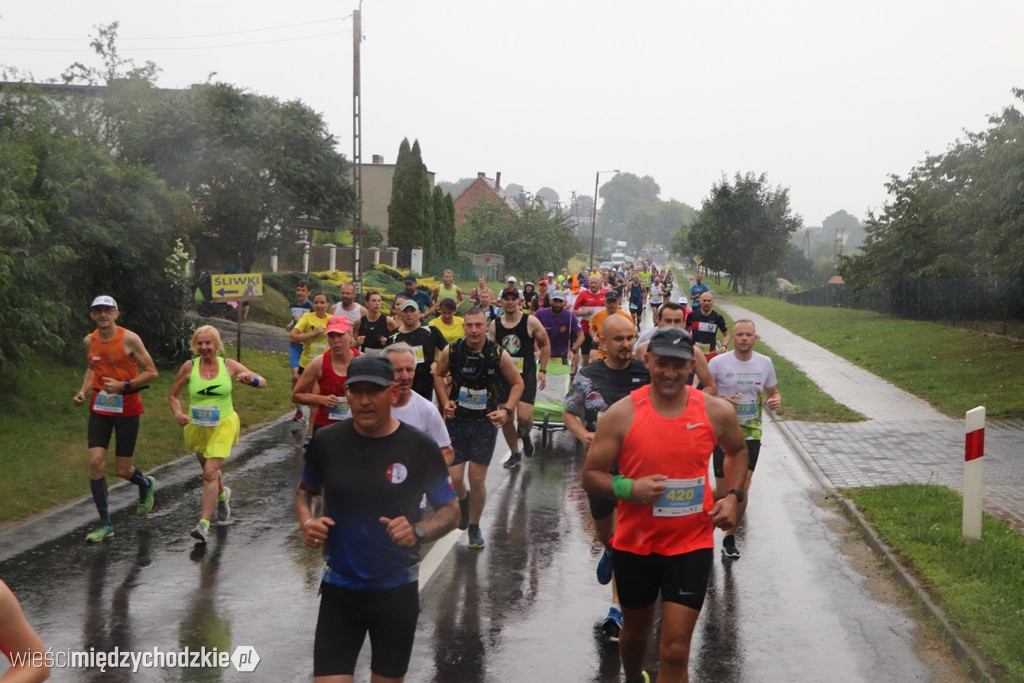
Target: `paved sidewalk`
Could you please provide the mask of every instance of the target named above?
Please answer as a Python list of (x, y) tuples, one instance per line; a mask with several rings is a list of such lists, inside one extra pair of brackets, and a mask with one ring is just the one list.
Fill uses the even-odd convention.
[[(792, 421), (779, 422), (804, 448), (831, 484), (837, 488), (904, 483), (941, 484), (960, 491), (963, 483), (964, 420), (946, 417), (927, 403), (753, 312), (720, 300), (715, 305), (735, 319), (746, 318), (754, 321), (760, 339), (774, 351), (794, 364), (835, 400), (864, 415), (868, 420), (857, 423), (816, 423)], [(1024, 532), (1024, 422), (994, 423), (989, 421), (986, 426), (984, 468), (986, 511), (1002, 516)], [(779, 387), (784, 399), (786, 387)]]

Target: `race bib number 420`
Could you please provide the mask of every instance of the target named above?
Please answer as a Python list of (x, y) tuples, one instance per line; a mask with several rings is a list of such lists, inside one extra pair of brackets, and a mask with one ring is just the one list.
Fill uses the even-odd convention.
[(666, 487), (665, 493), (654, 506), (652, 515), (672, 517), (692, 515), (703, 511), (703, 500), (706, 487), (706, 478), (702, 477), (690, 479), (668, 479), (663, 482)]

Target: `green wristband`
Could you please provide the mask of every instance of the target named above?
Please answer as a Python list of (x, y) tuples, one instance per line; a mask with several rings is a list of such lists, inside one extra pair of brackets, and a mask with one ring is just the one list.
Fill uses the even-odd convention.
[(632, 501), (632, 486), (634, 480), (623, 475), (613, 475), (612, 486), (613, 493), (617, 499), (628, 501)]

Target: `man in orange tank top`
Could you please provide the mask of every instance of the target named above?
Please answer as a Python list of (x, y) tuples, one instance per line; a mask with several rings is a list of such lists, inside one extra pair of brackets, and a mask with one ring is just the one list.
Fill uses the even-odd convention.
[[(652, 335), (644, 360), (652, 381), (611, 406), (600, 421), (583, 467), (582, 484), (590, 495), (618, 499), (618, 523), (612, 540), (613, 564), (623, 616), (619, 653), (627, 682), (651, 680), (642, 667), (659, 595), (662, 599), (659, 681), (687, 681), (690, 641), (704, 600), (713, 555), (715, 526), (727, 530), (734, 528), (747, 467), (747, 449), (734, 407), (727, 401), (708, 396), (686, 385), (694, 366), (693, 342), (683, 330), (666, 326)], [(723, 448), (726, 480), (730, 490), (715, 502), (708, 478), (710, 453), (716, 442)], [(620, 473), (613, 476), (608, 470), (617, 462)]]
[(100, 518), (100, 525), (86, 536), (86, 542), (97, 543), (115, 535), (109, 515), (105, 471), (109, 444), (112, 435), (116, 430), (116, 473), (139, 488), (138, 515), (146, 515), (153, 507), (154, 478), (143, 474), (132, 462), (143, 406), (138, 392), (159, 376), (153, 361), (138, 334), (116, 325), (119, 312), (116, 302), (111, 296), (97, 296), (90, 307), (90, 316), (96, 324), (97, 330), (83, 338), (89, 363), (80, 391), (72, 398), (75, 406), (89, 402), (88, 444), (90, 459), (90, 487)]

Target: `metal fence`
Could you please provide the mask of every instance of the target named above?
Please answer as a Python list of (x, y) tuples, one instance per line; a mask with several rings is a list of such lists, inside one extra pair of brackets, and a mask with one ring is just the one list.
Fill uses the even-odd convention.
[(1024, 319), (1024, 282), (1007, 278), (917, 279), (900, 280), (888, 285), (879, 285), (860, 291), (852, 291), (844, 285), (829, 285), (805, 292), (786, 294), (784, 300), (799, 305), (841, 307), (870, 310), (911, 319), (928, 320), (944, 320), (967, 323), (974, 322), (1012, 321)]

